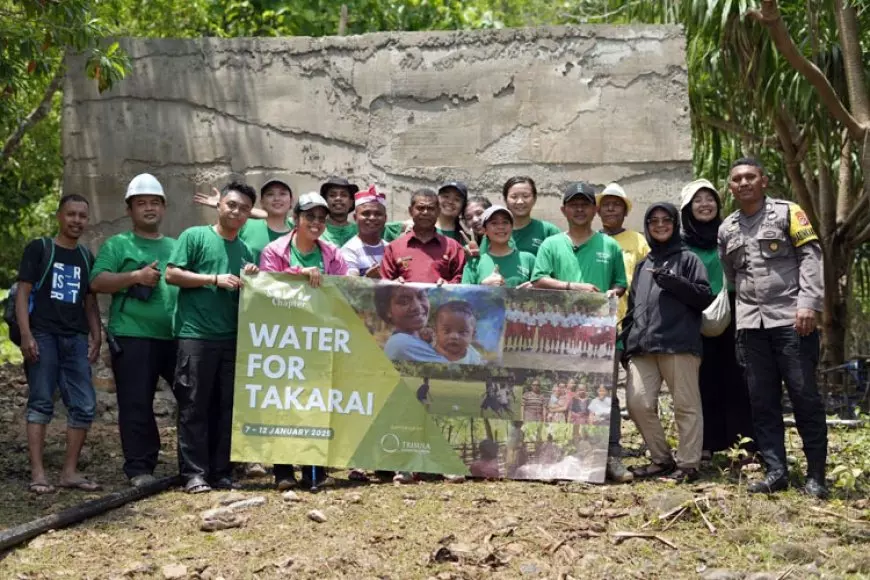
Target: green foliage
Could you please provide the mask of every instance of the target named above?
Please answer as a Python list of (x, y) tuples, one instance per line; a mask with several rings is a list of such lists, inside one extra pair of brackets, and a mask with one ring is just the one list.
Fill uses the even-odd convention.
[(849, 431), (837, 439), (842, 441), (842, 447), (832, 449), (831, 460), (834, 466), (829, 475), (834, 487), (845, 492), (847, 496), (866, 496), (870, 491), (870, 422), (870, 418), (867, 414), (858, 413), (856, 418), (864, 422), (862, 426)]
[[(12, 342), (9, 338), (9, 330), (5, 322), (0, 321), (0, 366), (10, 363), (20, 364), (23, 360), (19, 347)], [(3, 303), (8, 295), (8, 289), (2, 289), (0, 292), (0, 303)]]

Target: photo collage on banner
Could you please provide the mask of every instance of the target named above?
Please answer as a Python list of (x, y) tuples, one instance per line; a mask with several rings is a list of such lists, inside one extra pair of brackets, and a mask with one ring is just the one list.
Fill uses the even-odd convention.
[(305, 463), (333, 466), (465, 474), (491, 478), (603, 481), (607, 454), (615, 339), (615, 302), (600, 294), (460, 285), (401, 284), (346, 277), (327, 277), (316, 291), (295, 276), (261, 273), (245, 285), (241, 308), (233, 447), (233, 460)]

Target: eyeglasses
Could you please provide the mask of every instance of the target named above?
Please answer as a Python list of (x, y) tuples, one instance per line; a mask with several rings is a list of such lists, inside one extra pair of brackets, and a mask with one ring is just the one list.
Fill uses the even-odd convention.
[(318, 215), (302, 213), (300, 217), (306, 221), (316, 223), (326, 223), (327, 217), (326, 215)]
[(652, 218), (648, 219), (646, 223), (649, 225), (669, 225), (674, 223), (674, 220), (670, 217), (665, 217), (663, 218)]

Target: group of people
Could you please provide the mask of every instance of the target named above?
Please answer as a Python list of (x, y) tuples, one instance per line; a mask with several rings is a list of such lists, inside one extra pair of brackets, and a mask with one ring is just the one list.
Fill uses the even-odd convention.
[(567, 311), (556, 305), (528, 305), (519, 302), (507, 305), (505, 315), (506, 329), (504, 351), (537, 352), (548, 354), (565, 354), (586, 357), (612, 355), (612, 351), (608, 352), (606, 346), (613, 343), (613, 319), (609, 317), (592, 316), (584, 313), (576, 306)]
[[(645, 213), (643, 234), (622, 227), (633, 204), (622, 188), (613, 183), (599, 193), (585, 181), (571, 184), (563, 191), (561, 209), (568, 229), (531, 217), (539, 194), (533, 179), (519, 175), (504, 183), (501, 206), (474, 195), (458, 180), (412, 192), (408, 221), (388, 222), (384, 192), (373, 186), (361, 190), (344, 178), (330, 177), (318, 191), (296, 197), (289, 183), (279, 178), (267, 179), (258, 191), (237, 181), (194, 199), (217, 210), (214, 224), (190, 227), (175, 240), (160, 233), (168, 198), (157, 179), (145, 173), (131, 180), (124, 199), (133, 228), (104, 241), (95, 259), (79, 242), (90, 216), (87, 199), (72, 193), (59, 201), (57, 236), (30, 242), (21, 261), (17, 305), (28, 384), (27, 428), (34, 493), (54, 491), (42, 465), (45, 426), (52, 417), (54, 393), (58, 388), (69, 411), (67, 456), (58, 484), (93, 490), (99, 485), (77, 472), (77, 460), (96, 407), (89, 366), (99, 355), (102, 333), (95, 294), (112, 295), (107, 332), (116, 383), (125, 472), (134, 486), (152, 482), (160, 441), (151, 406), (159, 377), (169, 380), (178, 403), (178, 460), (186, 491), (196, 493), (233, 487), (230, 442), (238, 307), (242, 273), (283, 272), (302, 275), (316, 288), (324, 276), (361, 276), (404, 282), (528, 287), (571, 292), (594, 292), (619, 297), (622, 333), (615, 359), (627, 363), (627, 406), (650, 450), (652, 463), (631, 472), (621, 462), (619, 401), (612, 390), (607, 475), (612, 481), (627, 482), (638, 476), (683, 481), (695, 479), (702, 454), (730, 447), (739, 434), (753, 436), (767, 467), (767, 478), (750, 490), (771, 492), (788, 484), (779, 396), (783, 378), (789, 390), (810, 463), (806, 491), (824, 495), (825, 423), (813, 375), (818, 348), (814, 314), (822, 308), (818, 241), (797, 205), (765, 197), (767, 178), (759, 162), (741, 158), (732, 167), (729, 185), (740, 209), (721, 222), (721, 198), (713, 185), (703, 180), (687, 185), (681, 209), (666, 203), (653, 204)], [(429, 309), (414, 293), (390, 291), (382, 312), (393, 322), (396, 347), (412, 348)], [(471, 356), (466, 345), (474, 313), (445, 310), (439, 356), (453, 361)], [(701, 314), (722, 287), (736, 295), (735, 325), (719, 338), (701, 338)], [(674, 457), (657, 417), (657, 399), (663, 379), (673, 392), (680, 444)], [(565, 356), (579, 356), (579, 341), (565, 334), (542, 337), (544, 350)], [(273, 472), (280, 490), (297, 484), (294, 465), (276, 465)], [(313, 486), (327, 476), (324, 469), (303, 465), (300, 484)], [(400, 484), (415, 480), (414, 473), (391, 474)], [(601, 216), (602, 231), (592, 229), (595, 216)]]

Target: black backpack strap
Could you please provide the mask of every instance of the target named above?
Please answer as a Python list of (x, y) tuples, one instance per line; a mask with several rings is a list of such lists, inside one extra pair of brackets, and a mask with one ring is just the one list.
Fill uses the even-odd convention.
[(43, 237), (41, 239), (43, 246), (43, 250), (40, 262), (40, 264), (44, 264), (44, 270), (39, 282), (35, 287), (37, 291), (41, 288), (52, 268), (55, 251), (54, 242), (52, 238)]

